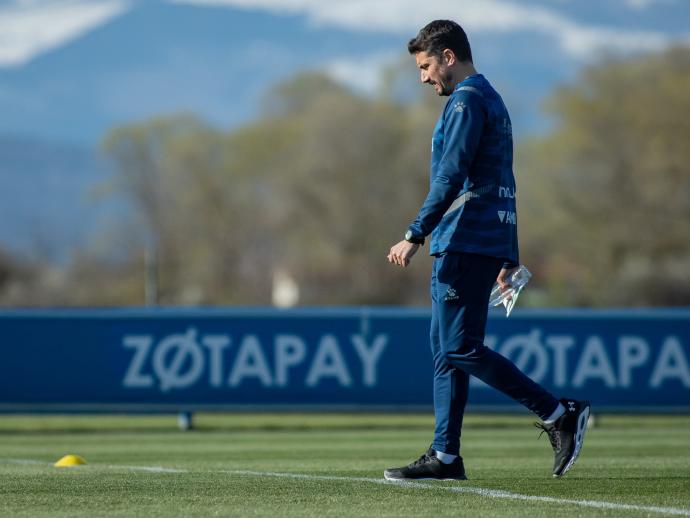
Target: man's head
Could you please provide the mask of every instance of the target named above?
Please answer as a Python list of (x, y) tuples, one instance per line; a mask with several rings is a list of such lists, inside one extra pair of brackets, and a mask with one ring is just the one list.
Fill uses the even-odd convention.
[(415, 56), (417, 65), (421, 72), (421, 82), (433, 85), (438, 95), (448, 96), (452, 93), (457, 82), (460, 69), (472, 68), (472, 55), (467, 35), (460, 25), (450, 20), (434, 20), (421, 29), (416, 37), (408, 42), (408, 51)]

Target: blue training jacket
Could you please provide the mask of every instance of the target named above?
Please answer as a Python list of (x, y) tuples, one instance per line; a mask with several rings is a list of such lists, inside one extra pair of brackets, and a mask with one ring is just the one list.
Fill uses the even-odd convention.
[(433, 132), (430, 183), (430, 190), (418, 216), (408, 228), (415, 237), (425, 237), (431, 234), (430, 254), (435, 256), (448, 252), (464, 252), (481, 254), (504, 259), (507, 267), (519, 264), (516, 209), (516, 188), (512, 165), (513, 157), (512, 128), (508, 112), (500, 96), (482, 74), (475, 74), (459, 83), (448, 100)]

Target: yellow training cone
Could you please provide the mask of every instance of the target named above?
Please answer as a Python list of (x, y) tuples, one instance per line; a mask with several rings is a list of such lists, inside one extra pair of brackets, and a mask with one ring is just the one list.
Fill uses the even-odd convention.
[(85, 459), (78, 455), (70, 454), (64, 456), (53, 465), (56, 467), (70, 467), (80, 465), (85, 465), (86, 463)]

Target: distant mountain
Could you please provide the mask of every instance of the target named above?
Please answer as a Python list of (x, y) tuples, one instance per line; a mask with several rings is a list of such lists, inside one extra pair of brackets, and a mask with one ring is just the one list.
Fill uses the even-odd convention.
[(352, 33), (346, 31), (309, 27), (303, 18), (220, 8), (207, 8), (158, 2), (142, 2), (124, 15), (57, 49), (40, 56), (23, 67), (0, 69), (0, 133), (33, 135), (53, 139), (95, 144), (110, 127), (166, 113), (184, 111), (195, 112), (224, 127), (230, 127), (249, 119), (257, 113), (261, 97), (273, 83), (306, 68), (317, 68), (333, 56), (354, 55), (402, 43), (387, 35)]
[(97, 200), (95, 189), (106, 182), (110, 174), (105, 164), (89, 147), (59, 144), (32, 138), (0, 137), (0, 246), (25, 253), (43, 255), (46, 259), (61, 260), (68, 249), (82, 244), (108, 216), (115, 212), (119, 203), (114, 199)]

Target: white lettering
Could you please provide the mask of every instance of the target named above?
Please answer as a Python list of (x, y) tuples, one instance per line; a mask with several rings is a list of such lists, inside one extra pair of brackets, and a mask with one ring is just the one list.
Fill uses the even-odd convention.
[[(171, 335), (162, 340), (158, 345), (153, 355), (153, 369), (160, 382), (160, 388), (164, 393), (173, 388), (184, 388), (196, 382), (201, 374), (204, 362), (203, 353), (200, 346), (196, 342), (196, 331), (190, 328), (185, 334)], [(172, 361), (166, 365), (166, 359), (169, 351), (173, 351)], [(186, 374), (181, 372), (184, 365), (188, 365)]]
[(230, 338), (225, 335), (205, 335), (202, 340), (202, 344), (208, 348), (210, 356), (209, 375), (209, 382), (212, 387), (220, 387), (222, 384), (223, 362), (223, 357), (222, 353), (224, 349), (230, 345)]
[(353, 335), (351, 338), (353, 345), (362, 362), (363, 370), (363, 384), (366, 386), (375, 386), (377, 383), (377, 375), (376, 364), (387, 344), (388, 340), (387, 336), (383, 335), (376, 336), (371, 347), (368, 347), (364, 339), (361, 335)]
[(574, 346), (575, 342), (574, 337), (566, 335), (561, 336), (557, 335), (550, 335), (545, 340), (546, 345), (552, 349), (554, 356), (554, 384), (558, 387), (565, 387), (567, 383), (567, 351)]
[(685, 388), (690, 388), (690, 370), (680, 342), (677, 337), (671, 336), (665, 340), (655, 366), (649, 383), (651, 387), (658, 388), (663, 384), (665, 380), (675, 378), (679, 380)]
[(605, 350), (602, 340), (597, 336), (592, 336), (586, 342), (585, 347), (578, 364), (572, 382), (573, 387), (582, 387), (588, 379), (597, 378), (601, 379), (607, 387), (616, 387), (616, 381), (614, 372)]
[(149, 349), (153, 341), (151, 336), (147, 335), (129, 335), (124, 337), (123, 344), (126, 348), (133, 348), (135, 351), (123, 381), (124, 386), (130, 388), (141, 388), (153, 386), (154, 382), (152, 375), (142, 373), (143, 367), (147, 357)]
[(288, 383), (288, 372), (289, 368), (298, 364), (303, 360), (306, 354), (306, 347), (301, 338), (295, 335), (278, 335), (275, 339), (274, 347), (275, 353), (275, 384), (278, 386), (286, 386)]
[(515, 211), (497, 211), (498, 216), (502, 224), (503, 223), (515, 225), (517, 224), (517, 219)]
[[(157, 387), (164, 393), (204, 382), (216, 389), (224, 386), (235, 387), (253, 378), (265, 387), (286, 387), (298, 384), (315, 389), (330, 378), (341, 387), (351, 387), (356, 382), (364, 387), (376, 387), (378, 383), (379, 365), (391, 338), (386, 334), (351, 334), (348, 343), (341, 343), (335, 334), (326, 334), (317, 339), (316, 347), (310, 348), (306, 339), (298, 334), (273, 334), (273, 351), (264, 350), (257, 335), (245, 335), (235, 339), (223, 334), (200, 335), (193, 327), (184, 332), (165, 336), (156, 344), (153, 335), (125, 335), (122, 339), (123, 348), (131, 350), (131, 356), (122, 380), (122, 387), (134, 389)], [(610, 388), (630, 389), (638, 386), (635, 381), (651, 370), (648, 383), (650, 388), (658, 388), (667, 383), (676, 383), (690, 389), (690, 356), (678, 336), (668, 336), (657, 350), (645, 337), (634, 335), (613, 336), (617, 349), (608, 348), (600, 335), (589, 335), (581, 346), (574, 335), (545, 335), (542, 329), (534, 327), (526, 333), (509, 335), (502, 341), (497, 335), (486, 335), (485, 344), (512, 360), (516, 366), (537, 382), (551, 382), (558, 388), (590, 386), (594, 382)], [(485, 384), (472, 377), (470, 386), (484, 388)], [(238, 351), (234, 358), (230, 356), (230, 350), (237, 347)]]
[(630, 387), (632, 380), (631, 372), (633, 368), (641, 366), (646, 362), (649, 356), (649, 347), (646, 341), (638, 336), (621, 336), (618, 345), (618, 354), (619, 358), (618, 373), (619, 385), (622, 387)]
[(241, 383), (245, 378), (254, 377), (258, 379), (263, 386), (272, 386), (272, 380), (270, 372), (260, 344), (257, 337), (253, 335), (247, 335), (243, 340), (234, 363), (232, 370), (228, 379), (228, 385), (235, 387)]
[(322, 338), (316, 354), (308, 373), (305, 383), (308, 386), (317, 386), (322, 377), (333, 377), (337, 379), (342, 386), (351, 386), (351, 378), (341, 353), (335, 336), (331, 335), (324, 335)]

